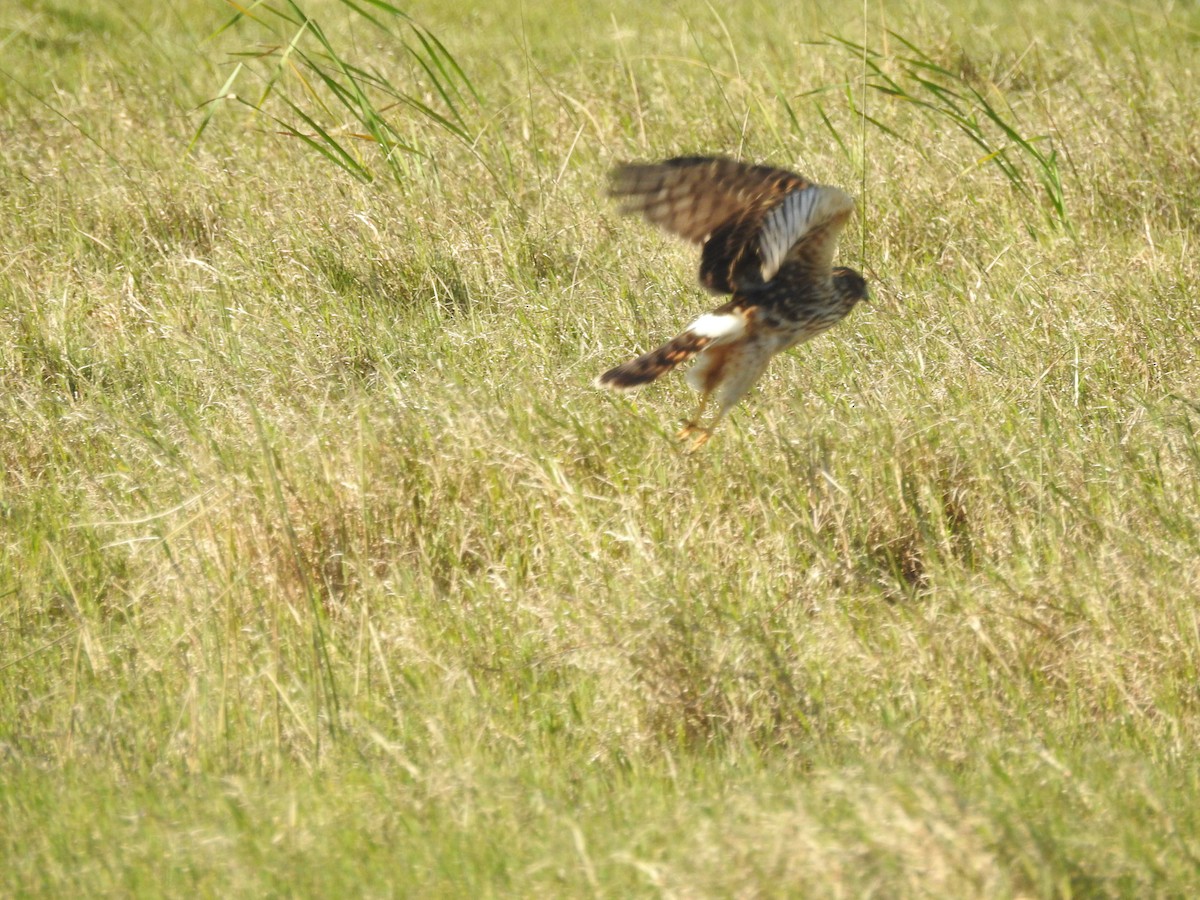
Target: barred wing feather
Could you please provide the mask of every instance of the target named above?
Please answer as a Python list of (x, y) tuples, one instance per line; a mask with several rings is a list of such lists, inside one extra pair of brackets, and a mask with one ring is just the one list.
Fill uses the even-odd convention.
[(813, 185), (790, 193), (766, 214), (759, 236), (758, 253), (761, 266), (761, 280), (768, 283), (777, 273), (789, 256), (804, 258), (811, 270), (823, 273), (830, 271), (837, 238), (854, 209), (854, 201), (847, 193), (836, 187)]

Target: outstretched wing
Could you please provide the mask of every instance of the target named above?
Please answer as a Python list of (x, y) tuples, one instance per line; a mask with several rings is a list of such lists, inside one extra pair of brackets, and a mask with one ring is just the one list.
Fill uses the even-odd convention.
[(793, 172), (721, 158), (682, 157), (655, 164), (625, 164), (613, 171), (610, 193), (621, 201), (621, 212), (642, 214), (647, 220), (689, 240), (704, 243), (699, 276), (701, 284), (717, 294), (759, 290), (774, 277), (786, 260), (804, 261), (814, 272), (829, 271), (838, 234), (853, 210), (853, 199), (837, 188), (814, 185)]
[(800, 267), (816, 276), (828, 276), (839, 236), (855, 207), (854, 199), (837, 187), (814, 185), (790, 194), (768, 212), (759, 233), (757, 251), (760, 267), (759, 274), (763, 283), (771, 281), (784, 265)]
[(803, 262), (806, 270), (814, 276), (828, 275), (838, 236), (854, 208), (854, 199), (838, 188), (816, 185), (806, 185), (790, 192), (768, 207), (751, 209), (717, 229), (704, 246), (700, 269), (700, 282), (711, 290), (721, 293), (752, 293), (760, 290), (774, 279), (782, 266), (794, 262)]
[(619, 199), (621, 212), (641, 214), (649, 221), (690, 241), (703, 243), (719, 227), (754, 210), (764, 213), (790, 192), (807, 186), (808, 182), (796, 174), (771, 167), (748, 164), (725, 158), (707, 157), (681, 157), (654, 164), (623, 164), (612, 172), (609, 194)]

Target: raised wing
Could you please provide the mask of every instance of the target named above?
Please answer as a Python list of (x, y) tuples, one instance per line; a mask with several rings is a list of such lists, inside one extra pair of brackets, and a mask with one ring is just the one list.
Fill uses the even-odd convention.
[(734, 221), (760, 216), (790, 193), (808, 186), (806, 179), (788, 171), (715, 157), (680, 157), (653, 164), (627, 164), (616, 167), (611, 176), (610, 195), (619, 199), (621, 212), (641, 214), (649, 221), (692, 242), (704, 242), (721, 226)]
[(704, 243), (699, 274), (700, 283), (714, 293), (761, 290), (789, 259), (818, 275), (829, 271), (838, 236), (854, 209), (854, 200), (841, 189), (811, 184), (799, 175), (784, 170), (714, 157), (681, 157), (654, 164), (624, 164), (613, 171), (609, 193), (619, 199), (621, 212), (641, 214), (649, 221), (688, 240)]
[(840, 189), (816, 185), (804, 185), (765, 208), (752, 208), (717, 228), (704, 245), (700, 268), (700, 282), (715, 293), (753, 292), (761, 289), (774, 278), (785, 261), (795, 258), (807, 260), (810, 271), (817, 276), (828, 273), (837, 237), (854, 208), (854, 201)]
[(815, 185), (789, 194), (766, 214), (758, 239), (758, 254), (761, 281), (765, 283), (773, 279), (785, 261), (803, 265), (814, 274), (825, 275), (830, 271), (838, 238), (855, 207), (854, 199), (839, 188)]

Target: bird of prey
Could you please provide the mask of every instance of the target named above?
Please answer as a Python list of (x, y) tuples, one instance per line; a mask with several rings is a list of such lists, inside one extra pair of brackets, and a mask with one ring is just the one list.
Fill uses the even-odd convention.
[[(717, 424), (763, 374), (771, 357), (825, 331), (846, 316), (857, 302), (868, 299), (868, 288), (860, 272), (831, 265), (839, 234), (854, 210), (854, 199), (837, 187), (817, 185), (790, 171), (715, 157), (679, 157), (653, 164), (622, 164), (611, 173), (610, 194), (619, 200), (622, 213), (639, 213), (653, 223), (702, 247), (699, 277), (702, 286), (719, 295), (733, 295), (727, 303), (697, 318), (683, 332), (658, 348), (603, 373), (596, 383), (622, 392), (648, 383), (695, 357), (699, 358), (687, 374), (688, 384), (700, 393), (699, 406), (677, 437), (682, 440), (694, 435), (693, 451), (707, 442)], [(707, 426), (701, 420), (711, 398), (718, 407)]]

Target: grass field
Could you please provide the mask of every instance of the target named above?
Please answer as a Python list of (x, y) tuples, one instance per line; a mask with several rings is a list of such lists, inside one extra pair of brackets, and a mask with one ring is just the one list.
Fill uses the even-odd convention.
[[(1200, 317), (1197, 11), (1184, 4), (995, 4), (958, 0), (800, 6), (775, 0), (722, 3), (418, 3), (407, 10), (446, 47), (440, 69), (402, 21), (382, 32), (333, 1), (304, 3), (341, 59), (378, 71), (420, 105), (375, 101), (404, 149), (386, 159), (298, 60), (321, 49), (303, 35), (259, 114), (253, 110), (292, 33), (269, 13), (218, 32), (232, 10), (220, 2), (21, 0), (0, 17), (0, 896), (429, 896), (1180, 897), (1200, 895)], [(625, 399), (592, 388), (597, 373), (666, 338), (714, 302), (695, 286), (695, 251), (614, 210), (603, 192), (611, 164), (700, 151), (784, 164), (859, 196), (839, 259), (866, 272), (874, 296), (831, 333), (780, 358), (701, 454), (685, 455), (671, 437), (693, 399), (678, 376)], [(233, 98), (210, 105), (241, 60)]]

